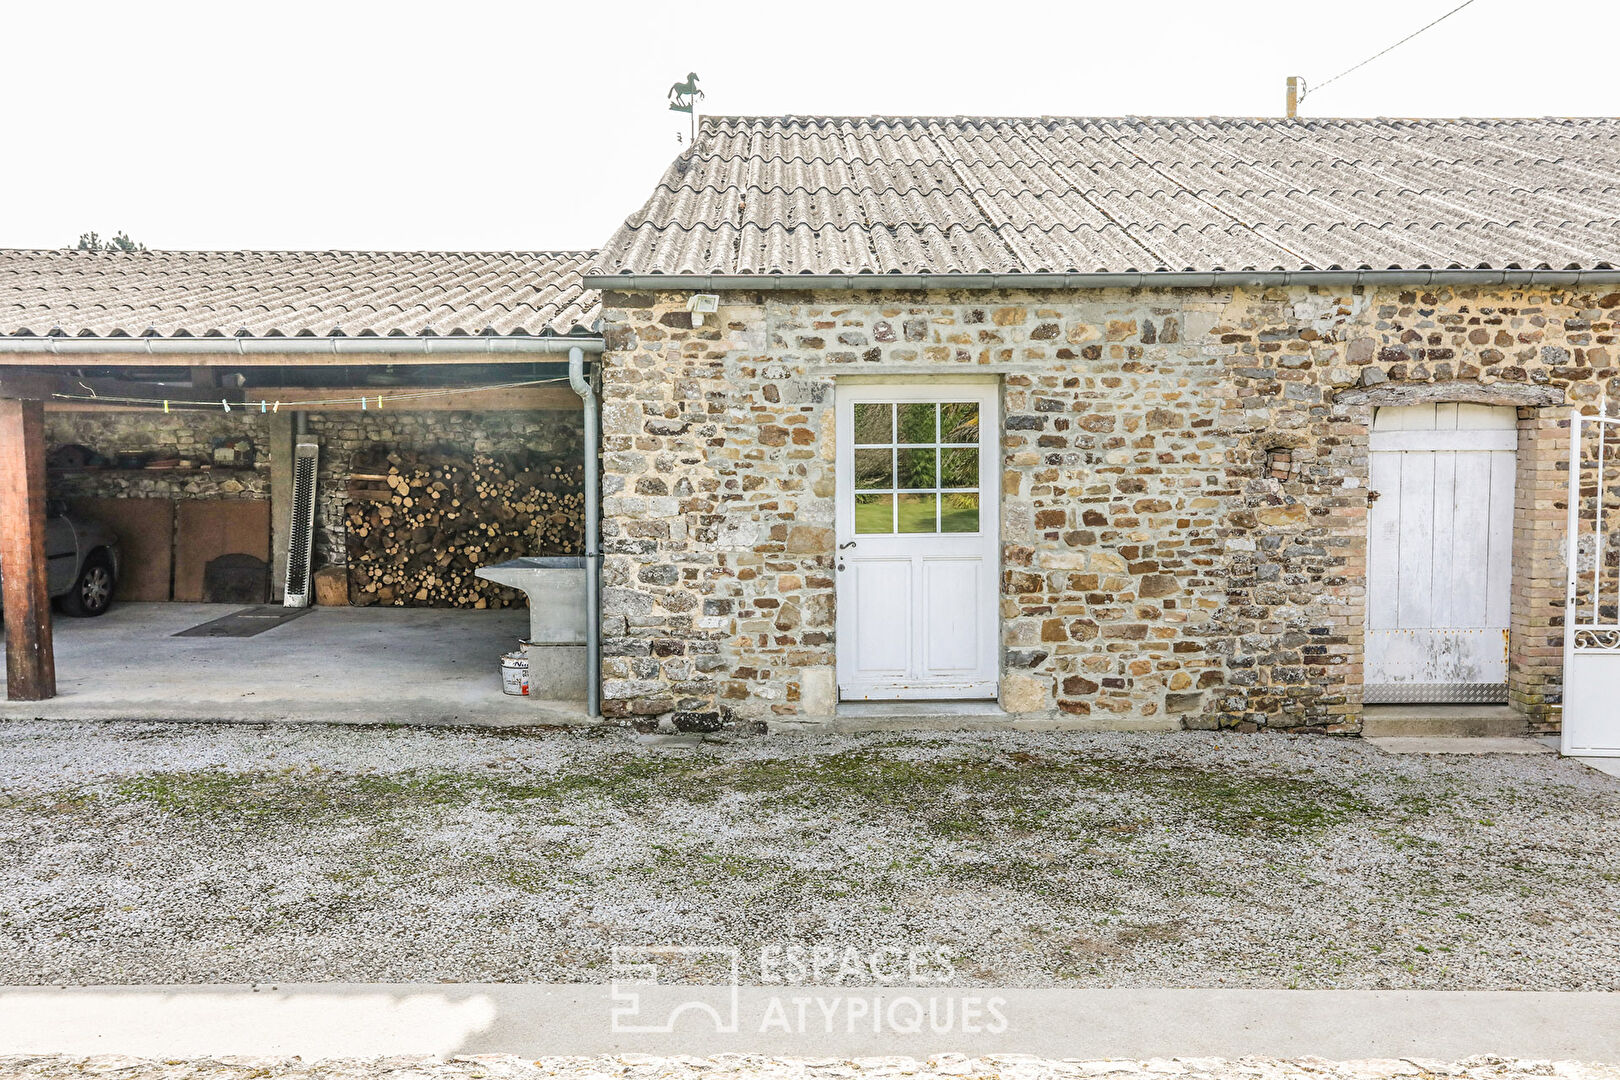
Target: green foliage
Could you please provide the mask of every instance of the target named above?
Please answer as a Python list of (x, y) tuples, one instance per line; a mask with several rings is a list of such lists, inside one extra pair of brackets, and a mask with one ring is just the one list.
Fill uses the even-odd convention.
[(95, 252), (144, 252), (148, 250), (144, 244), (133, 241), (125, 232), (121, 231), (109, 238), (103, 239), (95, 230), (80, 234), (77, 244), (77, 250)]

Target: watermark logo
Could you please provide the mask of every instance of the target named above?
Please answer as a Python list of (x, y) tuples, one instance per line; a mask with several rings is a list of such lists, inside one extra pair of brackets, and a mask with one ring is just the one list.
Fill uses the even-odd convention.
[(1000, 1035), (1008, 1030), (1005, 998), (989, 993), (947, 990), (956, 973), (950, 951), (937, 946), (887, 947), (871, 950), (769, 943), (750, 956), (730, 946), (615, 946), (612, 950), (612, 1031), (629, 1034), (672, 1034), (679, 1028), (729, 1034), (744, 1032), (793, 1034), (830, 1033)]
[[(611, 957), (612, 1030), (616, 1033), (662, 1034), (674, 1032), (681, 1021), (689, 1017), (700, 1023), (705, 1016), (717, 1033), (736, 1033), (739, 1029), (739, 990), (741, 982), (741, 950), (726, 946), (612, 946)], [(677, 998), (672, 1004), (661, 1000), (647, 1013), (648, 988), (663, 985), (659, 979), (678, 980), (717, 973), (724, 977), (718, 1002), (710, 999), (713, 992)]]

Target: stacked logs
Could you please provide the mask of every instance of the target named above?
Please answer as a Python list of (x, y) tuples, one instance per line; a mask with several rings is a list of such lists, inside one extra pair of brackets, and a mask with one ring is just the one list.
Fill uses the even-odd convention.
[(497, 456), (440, 448), (424, 451), (391, 450), (372, 460), (356, 462), (349, 478), (345, 520), (350, 604), (489, 609), (523, 605), (522, 593), (476, 577), (475, 569), (524, 555), (570, 555), (582, 552), (583, 519), (582, 466), (529, 454)]

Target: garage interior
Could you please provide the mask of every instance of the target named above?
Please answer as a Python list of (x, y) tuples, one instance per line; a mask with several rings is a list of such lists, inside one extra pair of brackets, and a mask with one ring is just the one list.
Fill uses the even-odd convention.
[[(10, 397), (30, 393), (43, 405), (39, 442), (45, 497), (65, 503), (70, 516), (102, 521), (121, 539), (121, 574), (112, 609), (96, 619), (51, 616), (56, 695), (45, 700), (9, 701), (0, 715), (36, 717), (271, 720), (368, 718), (477, 723), (573, 722), (586, 718), (583, 704), (536, 686), (528, 699), (503, 693), (501, 659), (529, 635), (525, 594), (476, 576), (476, 570), (519, 556), (575, 556), (584, 550), (582, 406), (561, 356), (478, 363), (354, 363), (334, 357), (291, 364), (244, 364), (239, 356), (95, 367), (7, 367), (0, 384)], [(307, 551), (309, 608), (283, 608), (291, 552), (297, 555), (295, 461), (298, 444), (316, 447), (315, 487)]]

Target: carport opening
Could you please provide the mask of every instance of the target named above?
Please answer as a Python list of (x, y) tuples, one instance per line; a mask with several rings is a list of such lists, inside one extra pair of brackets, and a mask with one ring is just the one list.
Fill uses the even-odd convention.
[[(582, 415), (561, 363), (485, 365), (340, 365), (213, 370), (108, 368), (86, 376), (139, 383), (142, 393), (54, 402), (46, 412), (47, 490), (67, 510), (55, 527), (68, 545), (95, 541), (103, 525), (116, 539), (120, 574), (111, 609), (99, 619), (55, 619), (60, 691), (64, 696), (109, 691), (106, 680), (153, 684), (201, 663), (248, 696), (283, 698), (300, 685), (350, 669), (377, 693), (422, 697), (448, 677), (465, 708), (484, 696), (501, 705), (501, 657), (531, 635), (525, 592), (478, 576), (479, 569), (522, 557), (576, 556), (583, 551)], [(311, 566), (314, 618), (269, 619), (282, 600), (289, 541), (292, 448), (298, 440), (319, 445)], [(163, 405), (162, 386), (193, 402), (203, 382), (220, 387), (231, 408)], [(53, 566), (52, 595), (66, 596), (90, 552), (81, 551)], [(241, 632), (171, 636), (241, 611)], [(118, 654), (95, 657), (91, 642), (112, 646)], [(264, 630), (254, 630), (256, 608), (263, 608)]]

